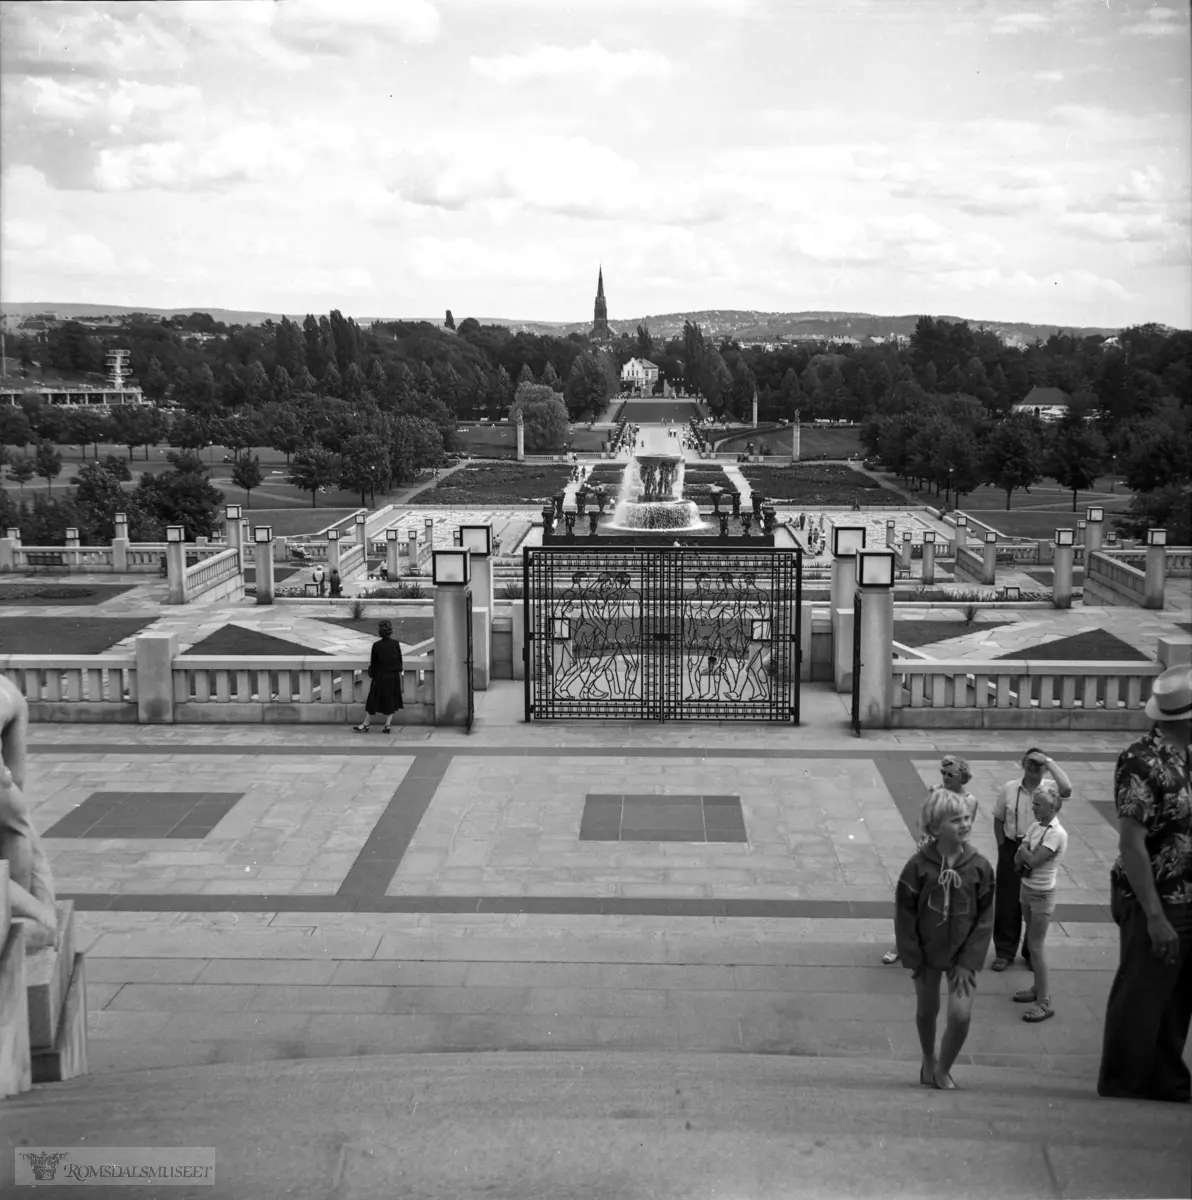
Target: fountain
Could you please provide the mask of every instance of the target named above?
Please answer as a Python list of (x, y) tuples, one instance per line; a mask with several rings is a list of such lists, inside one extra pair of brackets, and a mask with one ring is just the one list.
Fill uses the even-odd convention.
[(704, 528), (696, 504), (683, 498), (684, 460), (680, 449), (664, 430), (647, 430), (640, 435), (635, 452), (625, 467), (610, 529), (661, 532), (689, 532)]

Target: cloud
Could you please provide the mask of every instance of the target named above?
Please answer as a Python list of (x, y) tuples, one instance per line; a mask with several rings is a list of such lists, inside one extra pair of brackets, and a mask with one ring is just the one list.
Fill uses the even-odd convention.
[(1127, 242), (1162, 242), (1168, 240), (1169, 233), (1162, 217), (1158, 214), (1141, 217), (1116, 216), (1105, 212), (1068, 212), (1059, 217), (1061, 225), (1070, 230), (1108, 243)]
[(1187, 36), (1188, 22), (1185, 14), (1174, 9), (1163, 7), (1154, 7), (1145, 11), (1140, 20), (1122, 27), (1122, 32), (1130, 35), (1149, 37), (1163, 37), (1181, 35)]
[(550, 79), (580, 79), (592, 82), (598, 90), (609, 91), (633, 79), (650, 79), (670, 74), (671, 64), (667, 58), (654, 50), (633, 48), (611, 52), (595, 39), (585, 47), (541, 46), (527, 53), (488, 57), (473, 56), (469, 61), (474, 72), (486, 79), (505, 86)]
[(1052, 14), (1030, 11), (999, 13), (987, 27), (988, 33), (997, 36), (1011, 36), (1019, 34), (1040, 32), (1051, 27), (1054, 19)]

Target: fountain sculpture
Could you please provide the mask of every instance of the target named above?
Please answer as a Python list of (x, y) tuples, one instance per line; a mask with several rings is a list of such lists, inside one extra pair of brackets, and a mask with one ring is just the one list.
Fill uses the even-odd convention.
[(682, 453), (665, 431), (648, 430), (640, 435), (634, 454), (625, 467), (611, 525), (612, 529), (666, 532), (694, 531), (704, 528), (695, 502), (682, 499), (684, 470)]

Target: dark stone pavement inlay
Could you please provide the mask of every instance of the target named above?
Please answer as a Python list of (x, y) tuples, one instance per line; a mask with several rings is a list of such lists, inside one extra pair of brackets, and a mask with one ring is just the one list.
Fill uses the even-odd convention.
[(619, 794), (590, 794), (586, 796), (579, 837), (581, 841), (747, 842), (747, 838), (739, 797), (734, 795), (668, 794)]
[(385, 898), (385, 893), (451, 761), (450, 752), (425, 752), (416, 755), (386, 808), (380, 817), (338, 890), (339, 897)]
[(206, 837), (242, 797), (242, 792), (171, 792), (96, 792), (47, 830), (44, 836), (62, 838), (177, 838), (200, 839)]
[[(917, 840), (919, 836), (918, 828), (921, 811), (928, 789), (913, 762), (908, 758), (894, 757), (880, 751), (873, 753), (873, 760), (889, 792), (913, 839)], [(918, 757), (925, 757), (927, 753), (921, 752)]]

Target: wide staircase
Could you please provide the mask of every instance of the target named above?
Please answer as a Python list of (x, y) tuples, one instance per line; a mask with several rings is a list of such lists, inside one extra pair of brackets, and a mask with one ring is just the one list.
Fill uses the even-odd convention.
[(1093, 1088), (1104, 1000), (1116, 953), (1106, 937), (1057, 939), (1054, 956), (1058, 1016), (1041, 1026), (1027, 1026), (1009, 995), (1026, 980), (1022, 971), (983, 975), (971, 1035), (955, 1071), (958, 1092), (919, 1087), (912, 985), (902, 968), (882, 965), (878, 921), (829, 942), (822, 921), (712, 922), (658, 914), (657, 919), (505, 918), (284, 914), (287, 924), (194, 923), (185, 939), (147, 931), (103, 933), (89, 944), (92, 1076), (41, 1088), (3, 1104), (6, 1143), (215, 1147), (219, 1166), (216, 1195), (311, 1197), (404, 1196), (1187, 1196), (1192, 1184), (1192, 1139), (1186, 1106), (1100, 1100)]

